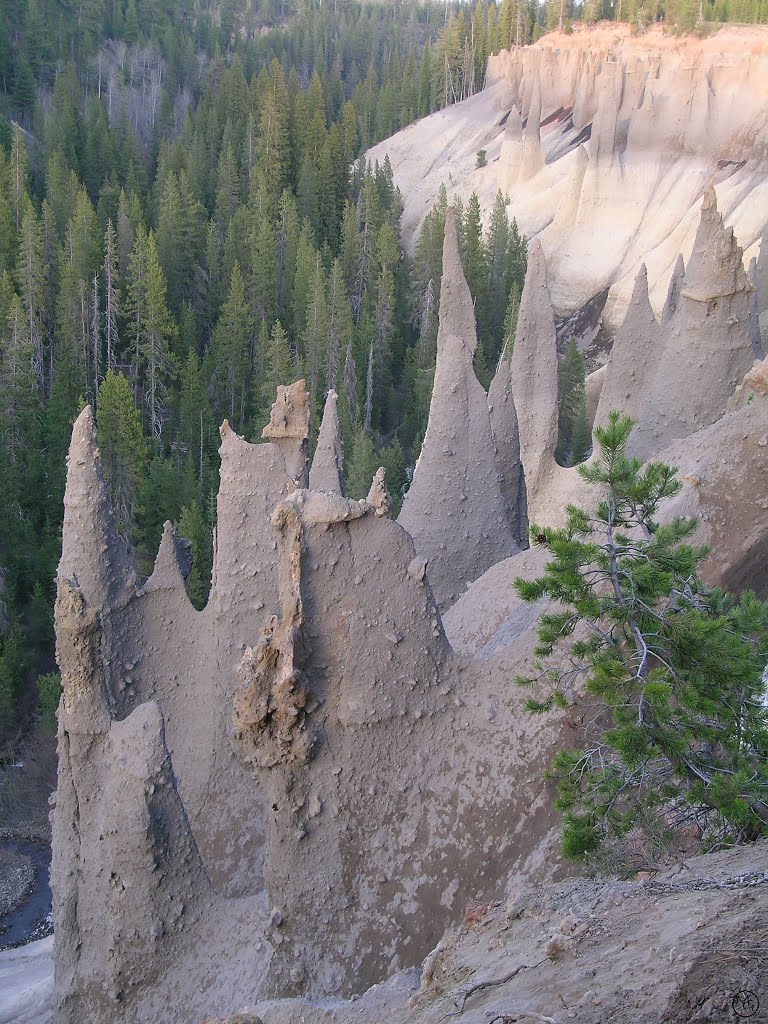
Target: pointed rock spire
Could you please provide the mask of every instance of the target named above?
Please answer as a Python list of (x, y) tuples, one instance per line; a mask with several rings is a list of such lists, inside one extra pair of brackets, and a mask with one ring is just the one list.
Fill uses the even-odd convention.
[[(138, 1001), (144, 986), (178, 967), (190, 931), (209, 908), (214, 897), (174, 781), (174, 770), (165, 740), (162, 712), (155, 702), (144, 703), (123, 720), (112, 722), (106, 741), (87, 744), (64, 742), (68, 774), (59, 783), (73, 820), (63, 819), (57, 806), (51, 877), (57, 926), (62, 925), (56, 948), (58, 1012), (64, 1021), (107, 1019), (99, 1014), (84, 1014), (83, 1006)], [(67, 830), (77, 837), (67, 843)]]
[(113, 602), (123, 602), (135, 584), (135, 574), (125, 545), (114, 527), (110, 498), (102, 471), (92, 407), (88, 405), (82, 411), (74, 424), (67, 462), (68, 467), (64, 503), (62, 554), (58, 571), (59, 579), (75, 580), (89, 605), (103, 610)]
[(755, 281), (757, 289), (757, 304), (759, 313), (763, 313), (768, 307), (768, 225), (764, 228), (760, 243), (759, 254), (757, 259), (755, 271)]
[(749, 298), (750, 329), (752, 341), (753, 354), (756, 359), (761, 359), (765, 353), (761, 335), (758, 291), (757, 258), (753, 257), (750, 261), (747, 271), (747, 276), (752, 288)]
[(527, 522), (524, 475), (520, 454), (519, 429), (512, 390), (511, 355), (505, 346), (488, 393), (488, 401), (495, 452), (495, 459), (508, 520), (518, 542), (524, 540), (527, 534)]
[(508, 115), (505, 126), (500, 155), (500, 187), (506, 190), (510, 189), (517, 181), (522, 153), (522, 117), (517, 107), (513, 106)]
[(631, 300), (623, 322), (616, 335), (611, 352), (593, 426), (604, 426), (608, 420), (608, 414), (615, 410), (637, 421), (641, 411), (650, 376), (654, 371), (658, 355), (659, 327), (649, 300), (647, 270), (643, 263), (638, 272)]
[(331, 388), (327, 396), (316, 448), (309, 475), (309, 489), (343, 494), (342, 474), (343, 456), (343, 449), (337, 409), (337, 392)]
[(743, 264), (743, 253), (735, 239), (733, 229), (724, 227), (723, 219), (717, 208), (717, 199), (714, 187), (710, 186), (705, 193), (701, 208), (701, 216), (692, 251), (685, 274), (684, 293), (688, 298), (704, 301), (739, 292), (749, 293), (752, 289)]
[(538, 72), (535, 77), (531, 99), (524, 129), (521, 155), (517, 181), (524, 182), (533, 177), (544, 166), (544, 157), (541, 142), (540, 124), (542, 103), (540, 78)]
[(600, 91), (597, 109), (593, 121), (591, 136), (591, 153), (597, 161), (609, 160), (613, 157), (615, 145), (620, 89), (621, 66), (617, 63), (606, 63), (600, 77)]
[(682, 254), (679, 254), (672, 273), (669, 284), (666, 299), (662, 313), (661, 322), (664, 325), (671, 321), (677, 309), (680, 293), (685, 275), (685, 264)]
[(635, 457), (649, 458), (676, 440), (684, 438), (719, 419), (727, 410), (728, 400), (751, 367), (754, 359), (753, 319), (750, 308), (753, 289), (742, 263), (742, 251), (735, 240), (732, 228), (725, 228), (717, 207), (715, 192), (711, 187), (705, 194), (701, 209), (701, 218), (675, 312), (664, 328), (665, 346), (657, 365), (630, 448)]
[(385, 471), (384, 467), (379, 467), (374, 475), (370, 489), (366, 499), (368, 505), (374, 507), (376, 517), (384, 517), (388, 516), (391, 505), (391, 498), (385, 484)]
[(511, 360), (511, 383), (519, 430), (521, 460), (524, 468), (526, 489), (529, 500), (543, 485), (555, 465), (554, 455), (558, 439), (558, 374), (555, 323), (547, 282), (546, 264), (540, 241), (534, 239), (529, 248), (527, 271), (522, 295), (515, 342)]
[(477, 344), (473, 302), (460, 262), (454, 210), (449, 207), (446, 217), (436, 369), (427, 432), (411, 486), (405, 497), (399, 521), (413, 537), (418, 555), (428, 560), (428, 576), (438, 604), (446, 608), (464, 591), (465, 585), (478, 577), (491, 565), (518, 550), (507, 517), (496, 468), (487, 397), (474, 372), (473, 359)]
[(157, 590), (184, 590), (184, 581), (179, 560), (179, 556), (174, 527), (170, 521), (165, 521), (162, 538), (152, 573), (144, 587), (144, 592), (151, 592)]

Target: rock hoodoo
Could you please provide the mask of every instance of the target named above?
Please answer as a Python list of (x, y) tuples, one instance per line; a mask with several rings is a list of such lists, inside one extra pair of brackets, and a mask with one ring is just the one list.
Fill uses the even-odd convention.
[(327, 394), (320, 430), (309, 476), (310, 489), (343, 494), (342, 470), (343, 462), (343, 449), (337, 409), (337, 394), (332, 388)]
[[(681, 283), (674, 311), (668, 315), (660, 344), (654, 347), (653, 377), (642, 390), (643, 400), (636, 417), (639, 422), (632, 439), (632, 454), (646, 457), (720, 419), (726, 410), (729, 399), (759, 355), (759, 331), (751, 298), (754, 289), (743, 266), (741, 249), (735, 240), (732, 228), (726, 229), (718, 212), (714, 189), (708, 189), (702, 205), (700, 222), (692, 254)], [(642, 365), (643, 360), (637, 358), (635, 365)]]
[(594, 420), (595, 425), (602, 426), (607, 422), (609, 411), (619, 410), (637, 422), (651, 378), (658, 363), (662, 341), (659, 327), (648, 297), (647, 269), (642, 265), (638, 273), (632, 298), (624, 320), (614, 340)]
[[(263, 444), (249, 444), (223, 424), (213, 585), (207, 607), (198, 613), (187, 600), (174, 531), (166, 525), (152, 576), (142, 584), (113, 525), (90, 408), (75, 422), (70, 449), (56, 615), (57, 649), (64, 690), (59, 717), (59, 778), (54, 819), (55, 996), (57, 1024), (163, 1024), (231, 1013), (270, 995), (348, 995), (422, 960), (471, 899), (500, 897), (511, 871), (534, 880), (557, 873), (556, 814), (540, 771), (555, 749), (578, 739), (578, 723), (559, 717), (529, 719), (510, 680), (530, 666), (540, 608), (521, 603), (511, 581), (541, 570), (541, 549), (517, 550), (525, 518), (561, 523), (566, 501), (590, 501), (577, 470), (556, 467), (557, 371), (554, 325), (543, 249), (533, 243), (513, 353), (503, 356), (488, 397), (474, 376), (475, 326), (471, 298), (459, 261), (453, 213), (446, 221), (437, 372), (424, 448), (399, 522), (392, 522), (382, 471), (377, 472), (366, 501), (342, 496), (334, 396), (329, 395), (314, 466), (307, 472), (308, 400), (303, 380), (279, 389)], [(702, 229), (717, 234), (715, 265), (693, 258), (667, 318), (669, 345), (685, 355), (709, 318), (706, 363), (682, 362), (677, 386), (716, 396), (719, 415), (664, 423), (662, 458), (678, 466), (685, 486), (664, 513), (701, 516), (700, 538), (713, 541), (710, 579), (765, 589), (768, 404), (762, 363), (753, 368), (748, 283), (736, 244), (706, 201)], [(641, 273), (627, 320), (604, 374), (602, 409), (643, 373), (648, 348), (631, 336), (633, 329), (658, 340)], [(647, 384), (644, 410), (669, 406), (658, 374)]]
[(438, 604), (442, 609), (452, 604), (467, 586), (493, 564), (519, 549), (504, 501), (495, 458), (488, 399), (475, 374), (473, 364), (477, 339), (472, 298), (461, 266), (453, 208), (449, 208), (446, 218), (436, 369), (427, 430), (410, 488), (405, 497), (398, 522), (410, 533), (420, 554), (428, 560), (430, 582)]
[[(388, 518), (385, 487), (378, 473), (367, 502), (296, 486), (306, 439), (306, 391), (302, 381), (280, 391), (268, 443), (251, 446), (224, 426), (214, 584), (207, 607), (198, 613), (186, 599), (171, 528), (165, 530), (154, 573), (146, 584), (113, 573), (127, 558), (112, 525), (89, 409), (82, 414), (73, 432), (56, 625), (65, 696), (60, 717), (60, 770), (54, 842), (57, 1021), (98, 1024), (114, 1019), (159, 1024), (237, 1008), (257, 995), (355, 991), (426, 954), (465, 901), (501, 885), (512, 862), (535, 875), (542, 870), (555, 821), (538, 769), (557, 741), (558, 723), (534, 731), (515, 755), (501, 737), (521, 728), (521, 697), (507, 685), (531, 651), (534, 633), (488, 662), (473, 664), (450, 650), (424, 566), (407, 531)], [(105, 539), (106, 551), (93, 552), (80, 542), (90, 515)], [(537, 807), (537, 829), (517, 833), (507, 826)], [(479, 795), (470, 779), (490, 780)], [(494, 463), (488, 426), (487, 455)]]

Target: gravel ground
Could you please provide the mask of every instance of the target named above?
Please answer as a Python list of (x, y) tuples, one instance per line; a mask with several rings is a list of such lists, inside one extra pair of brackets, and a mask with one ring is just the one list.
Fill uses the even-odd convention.
[(34, 881), (35, 873), (31, 859), (15, 851), (0, 845), (0, 918), (17, 907), (30, 892)]

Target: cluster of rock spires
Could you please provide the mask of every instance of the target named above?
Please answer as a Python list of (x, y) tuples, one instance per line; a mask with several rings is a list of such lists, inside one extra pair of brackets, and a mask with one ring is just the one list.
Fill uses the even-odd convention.
[[(539, 609), (519, 602), (511, 582), (542, 564), (539, 549), (524, 550), (526, 521), (559, 522), (566, 500), (588, 501), (577, 472), (557, 467), (557, 363), (554, 322), (542, 248), (532, 244), (514, 348), (503, 356), (487, 396), (474, 376), (475, 323), (450, 210), (446, 222), (437, 370), (427, 435), (399, 521), (392, 522), (381, 470), (366, 501), (344, 498), (335, 393), (330, 392), (313, 464), (308, 468), (308, 402), (303, 380), (279, 389), (263, 444), (248, 444), (224, 423), (212, 591), (203, 612), (188, 602), (173, 529), (166, 526), (153, 574), (141, 583), (114, 528), (89, 407), (75, 423), (70, 451), (56, 613), (57, 653), (65, 689), (59, 715), (59, 780), (54, 817), (55, 1019), (60, 1024), (194, 1021), (273, 995), (353, 993), (424, 957), (471, 899), (501, 892), (510, 870), (538, 879), (556, 875), (555, 817), (540, 769), (576, 726), (565, 717), (527, 719), (511, 681), (530, 661)], [(661, 324), (653, 317), (643, 270), (609, 362), (590, 389), (597, 423), (617, 404), (638, 417), (631, 444), (642, 459), (655, 454), (680, 466), (685, 485), (672, 511), (700, 515), (702, 536), (715, 546), (708, 570), (713, 581), (766, 588), (768, 365), (758, 358), (754, 296), (732, 233), (725, 230), (708, 191), (693, 258), (675, 272)]]
[[(413, 239), (444, 183), (450, 196), (477, 193), (483, 210), (489, 211), (499, 188), (509, 199), (509, 209), (526, 237), (539, 237), (548, 261), (552, 299), (557, 311), (570, 313), (609, 288), (604, 317), (612, 333), (624, 319), (640, 264), (646, 263), (653, 309), (660, 312), (678, 253), (688, 258), (694, 243), (701, 195), (709, 183), (717, 184), (720, 207), (750, 258), (757, 256), (768, 215), (768, 191), (765, 187), (768, 140), (764, 113), (768, 97), (768, 30), (764, 26), (726, 27), (706, 39), (672, 38), (658, 25), (642, 35), (616, 24), (570, 34), (549, 33), (535, 45), (506, 50), (489, 58), (485, 89), (461, 104), (439, 111), (378, 144), (368, 154), (371, 161), (389, 159), (405, 202), (403, 221), (406, 237)], [(768, 287), (764, 260), (756, 268), (761, 293)], [(477, 167), (477, 152), (486, 151), (486, 165)]]

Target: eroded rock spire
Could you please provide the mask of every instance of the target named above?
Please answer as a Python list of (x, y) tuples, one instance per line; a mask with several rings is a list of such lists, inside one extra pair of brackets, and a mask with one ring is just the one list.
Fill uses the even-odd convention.
[(755, 356), (751, 294), (753, 289), (743, 265), (742, 251), (731, 228), (725, 228), (717, 206), (715, 191), (709, 187), (703, 199), (700, 222), (674, 315), (668, 321), (663, 351), (660, 355), (632, 441), (632, 453), (638, 457), (648, 458), (677, 439), (684, 438), (719, 419), (726, 411), (728, 400), (751, 367)]
[(647, 271), (644, 263), (638, 273), (631, 301), (623, 323), (616, 335), (608, 364), (595, 419), (594, 426), (604, 426), (608, 420), (608, 414), (615, 410), (637, 421), (642, 408), (649, 378), (653, 374), (658, 356), (659, 327), (649, 300)]
[(540, 171), (544, 164), (544, 157), (541, 142), (541, 133), (540, 128), (542, 104), (540, 79), (537, 74), (534, 81), (531, 99), (523, 132), (520, 163), (517, 178), (518, 183), (527, 181)]
[(520, 453), (519, 429), (512, 388), (511, 352), (506, 346), (503, 351), (488, 393), (488, 400), (495, 451), (496, 464), (508, 520), (518, 541), (524, 542), (527, 535), (527, 524), (525, 482)]
[(88, 603), (98, 607), (123, 600), (135, 584), (135, 574), (124, 543), (114, 527), (111, 503), (102, 471), (92, 407), (86, 405), (74, 424), (67, 462), (68, 469), (64, 503), (63, 547), (58, 573), (60, 579), (76, 580)]
[(676, 261), (669, 283), (666, 298), (661, 317), (661, 324), (667, 324), (673, 317), (676, 312), (683, 283), (685, 276), (685, 264), (682, 254), (679, 254)]
[(540, 242), (535, 238), (529, 247), (527, 271), (521, 301), (515, 343), (511, 360), (511, 384), (518, 424), (520, 443), (520, 455), (524, 470), (527, 498), (544, 491), (546, 482), (556, 468), (554, 455), (558, 439), (558, 375), (555, 324), (547, 283), (546, 264)]
[(304, 379), (287, 386), (278, 385), (276, 401), (272, 405), (269, 423), (263, 428), (262, 437), (275, 443), (284, 454), (287, 470), (299, 487), (305, 486), (307, 481), (307, 468), (309, 425), (309, 398)]
[(331, 388), (327, 396), (316, 448), (309, 475), (309, 485), (310, 489), (343, 494), (342, 470), (343, 462), (343, 449), (337, 407), (337, 392)]
[(474, 372), (473, 361), (477, 343), (473, 301), (460, 262), (454, 210), (449, 207), (446, 216), (436, 369), (426, 437), (398, 520), (412, 536), (419, 554), (428, 560), (428, 575), (439, 606), (448, 607), (463, 591), (466, 585), (497, 561), (518, 550), (506, 513), (496, 466), (487, 397)]

